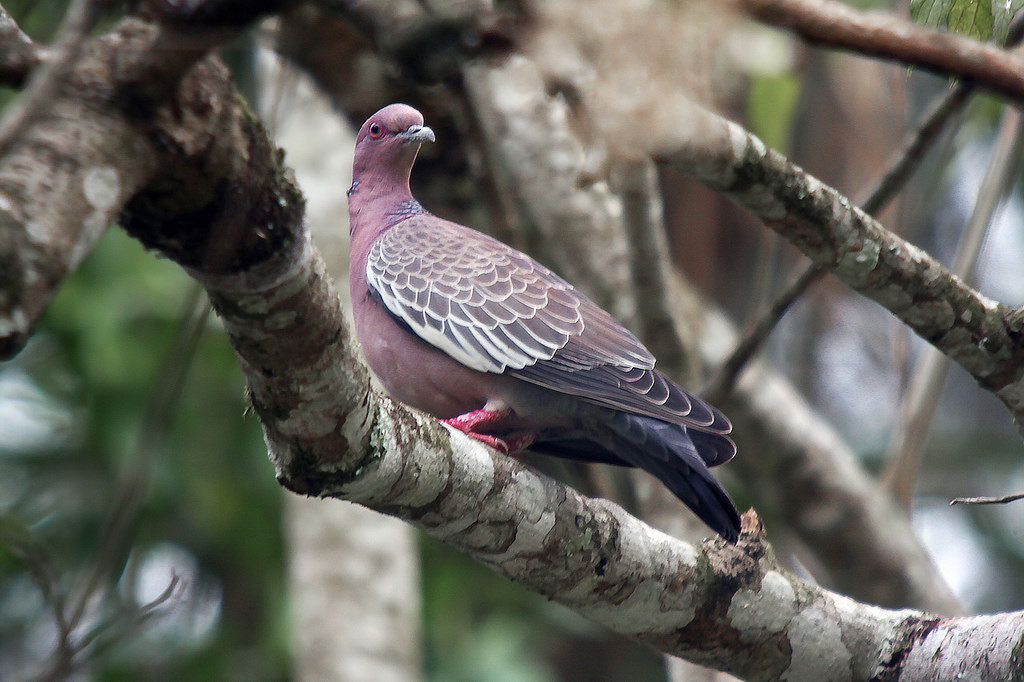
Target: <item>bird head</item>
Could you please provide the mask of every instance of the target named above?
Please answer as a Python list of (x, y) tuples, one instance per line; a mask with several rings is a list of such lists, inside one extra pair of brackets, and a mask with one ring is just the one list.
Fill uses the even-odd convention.
[(433, 131), (425, 125), (422, 114), (412, 107), (404, 104), (392, 104), (378, 111), (363, 124), (357, 136), (354, 161), (354, 178), (359, 179), (370, 172), (391, 175), (395, 180), (403, 178), (407, 180), (421, 143), (425, 141), (433, 142), (435, 138)]

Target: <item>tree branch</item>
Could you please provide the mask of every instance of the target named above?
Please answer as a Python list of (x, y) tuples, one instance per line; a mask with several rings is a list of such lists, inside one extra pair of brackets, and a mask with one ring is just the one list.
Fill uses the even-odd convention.
[(1019, 500), (1024, 499), (1024, 493), (1018, 493), (999, 497), (958, 497), (951, 500), (949, 504), (952, 506), (959, 504), (967, 504), (971, 505), (978, 504), (1008, 504)]
[(23, 86), (29, 75), (40, 63), (43, 57), (43, 50), (37, 47), (21, 29), (4, 8), (0, 7), (0, 83), (13, 87), (19, 87)]
[(955, 76), (976, 81), (979, 85), (1014, 101), (1018, 106), (1024, 102), (1024, 60), (991, 44), (918, 25), (887, 12), (859, 11), (835, 0), (736, 0), (739, 7), (755, 19), (793, 31), (809, 42), (849, 50), (860, 54), (894, 60), (926, 69), (944, 76)]
[[(950, 367), (950, 359), (934, 348), (926, 348), (915, 364), (897, 427), (891, 437), (886, 454), (887, 463), (881, 477), (897, 499), (907, 510), (911, 508), (924, 455), (928, 435)], [(1020, 153), (1024, 145), (1024, 129), (1019, 110), (1007, 107), (1003, 113), (1003, 118), (994, 145), (993, 153), (972, 212), (962, 232), (952, 267), (956, 276), (966, 282), (974, 280), (978, 256), (1000, 206), (1006, 201), (1019, 170)]]
[[(287, 593), (293, 673), (295, 682), (329, 680), (373, 680), (379, 682), (414, 680), (422, 675), (424, 646), (419, 532), (408, 524), (357, 505), (285, 494), (283, 520), (287, 550)], [(260, 98), (260, 112), (278, 144), (287, 150), (287, 158), (307, 198), (306, 215), (312, 234), (335, 281), (348, 282), (347, 197), (337, 189), (349, 185), (355, 136), (326, 97), (311, 81), (279, 59), (267, 59), (269, 51), (260, 55), (258, 81), (265, 96)], [(317, 42), (314, 37), (305, 47), (311, 51), (328, 50), (339, 44), (335, 41)], [(330, 22), (317, 23), (317, 33), (337, 28)], [(333, 69), (351, 75), (355, 71), (334, 61)]]
[[(208, 289), (242, 364), (281, 483), (300, 493), (343, 497), (406, 520), (506, 576), (621, 633), (677, 655), (735, 673), (747, 679), (776, 679), (787, 673), (808, 679), (869, 679), (891, 664), (904, 668), (918, 647), (930, 645), (930, 632), (942, 627), (952, 636), (979, 628), (974, 641), (961, 634), (963, 656), (986, 659), (997, 673), (1012, 673), (1011, 643), (1024, 631), (1024, 620), (1015, 615), (964, 620), (941, 620), (915, 611), (889, 611), (862, 605), (805, 583), (779, 569), (765, 544), (757, 517), (747, 514), (742, 542), (734, 547), (717, 540), (698, 547), (655, 532), (608, 501), (588, 499), (459, 433), (372, 392), (335, 303), (337, 297), (300, 219), (288, 224), (291, 245), (259, 265), (230, 273), (193, 272)], [(984, 642), (985, 652), (975, 651), (975, 641)], [(917, 666), (934, 664), (923, 655)], [(177, 248), (164, 254), (180, 258)]]
[[(863, 200), (856, 202), (866, 214), (874, 215), (881, 211), (905, 184), (943, 128), (952, 117), (963, 110), (975, 90), (973, 83), (963, 81), (933, 101), (915, 129), (903, 138), (900, 148), (890, 157), (887, 167)], [(821, 265), (813, 264), (804, 269), (794, 282), (778, 295), (769, 307), (746, 332), (731, 355), (722, 365), (708, 391), (713, 395), (726, 393), (731, 390), (744, 367), (757, 353), (792, 304), (826, 273)]]
[(123, 113), (100, 104), (103, 94), (85, 82), (116, 84), (115, 69), (130, 65), (149, 53), (157, 32), (151, 27), (133, 24), (101, 41), (104, 47), (88, 52), (62, 92), (11, 141), (9, 149), (0, 160), (0, 257), (4, 273), (0, 294), (0, 358), (9, 358), (23, 346), (37, 317), (41, 314), (60, 281), (91, 249), (131, 193), (144, 184), (155, 170), (156, 160), (134, 146), (139, 133)]
[[(0, 359), (11, 357), (24, 345), (35, 323), (62, 280), (88, 254), (129, 197), (161, 171), (152, 152), (163, 143), (178, 143), (179, 160), (194, 160), (201, 152), (205, 161), (216, 158), (216, 138), (201, 140), (192, 137), (190, 126), (223, 115), (225, 110), (207, 105), (207, 99), (219, 105), (229, 99), (208, 91), (209, 83), (224, 83), (224, 78), (207, 81), (210, 69), (223, 68), (209, 65), (189, 72), (212, 48), (233, 36), (254, 16), (256, 2), (248, 12), (232, 15), (241, 23), (230, 28), (199, 32), (168, 23), (126, 20), (110, 33), (82, 45), (79, 61), (66, 60), (70, 73), (52, 69), (42, 72), (47, 82), (36, 86), (54, 94), (42, 108), (29, 107), (30, 117), (18, 116), (4, 128), (6, 150), (0, 158), (0, 261), (4, 275), (0, 279)], [(151, 111), (173, 94), (179, 95), (182, 112), (164, 112), (167, 121), (178, 121), (160, 133), (175, 131), (167, 140), (154, 140), (157, 129), (145, 127)], [(79, 5), (69, 41), (76, 44), (93, 16), (86, 5)], [(232, 161), (221, 156), (219, 163)]]
[[(484, 153), (509, 212), (518, 217), (515, 237), (601, 300), (615, 304), (616, 310), (650, 345), (662, 369), (679, 378), (699, 375), (699, 365), (716, 366), (721, 362), (719, 351), (733, 341), (722, 317), (708, 311), (667, 271), (658, 216), (651, 214), (650, 198), (641, 196), (646, 162), (613, 163), (614, 191), (605, 182), (600, 137), (587, 138), (580, 131), (593, 130), (586, 113), (593, 102), (580, 102), (579, 96), (550, 97), (550, 88), (522, 56), (494, 64), (477, 61), (468, 80), (472, 111), (480, 123)], [(727, 407), (744, 453), (727, 468), (740, 473), (760, 509), (773, 518), (784, 519), (825, 569), (829, 584), (873, 603), (917, 606), (952, 614), (961, 610), (902, 514), (858, 465), (854, 454), (781, 378), (759, 366)], [(693, 349), (700, 345), (704, 358)]]
[(660, 156), (694, 178), (731, 197), (852, 288), (886, 307), (918, 334), (967, 370), (980, 384), (1003, 400), (1018, 424), (1024, 424), (1024, 348), (1021, 341), (1024, 322), (1014, 311), (967, 286), (927, 253), (893, 234), (835, 190), (800, 169), (744, 129), (693, 104), (685, 122), (664, 142)]
[(57, 41), (50, 52), (48, 60), (39, 68), (35, 70), (24, 93), (5, 114), (0, 124), (0, 156), (6, 155), (14, 141), (59, 88), (81, 53), (86, 38), (100, 17), (100, 4), (93, 0), (74, 0), (67, 9), (66, 16)]

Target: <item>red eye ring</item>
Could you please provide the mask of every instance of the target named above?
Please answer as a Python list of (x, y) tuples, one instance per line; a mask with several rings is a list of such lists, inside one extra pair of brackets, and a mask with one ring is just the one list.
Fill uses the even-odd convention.
[(372, 123), (369, 127), (368, 131), (369, 135), (372, 139), (376, 139), (380, 138), (383, 134), (383, 129), (380, 125), (376, 123)]

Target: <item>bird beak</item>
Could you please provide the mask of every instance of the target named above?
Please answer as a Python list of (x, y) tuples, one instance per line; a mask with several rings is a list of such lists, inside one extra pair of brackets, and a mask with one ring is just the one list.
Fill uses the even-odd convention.
[(431, 128), (423, 125), (413, 125), (401, 134), (407, 144), (415, 142), (421, 143), (426, 141), (435, 142), (435, 135)]

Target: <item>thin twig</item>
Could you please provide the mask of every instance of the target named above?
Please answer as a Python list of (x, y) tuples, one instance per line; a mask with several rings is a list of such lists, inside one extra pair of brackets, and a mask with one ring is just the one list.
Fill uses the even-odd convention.
[(111, 634), (115, 637), (129, 628), (137, 630), (156, 615), (158, 609), (169, 602), (180, 592), (179, 588), (184, 584), (181, 576), (174, 572), (164, 590), (152, 600), (136, 608), (126, 607), (116, 613), (109, 619), (97, 625), (75, 642), (75, 655), (94, 646), (105, 635)]
[[(925, 348), (907, 392), (900, 421), (890, 442), (887, 459), (888, 463), (882, 477), (898, 502), (908, 509), (912, 503), (917, 479), (923, 459), (925, 444), (951, 364), (950, 358), (934, 348)], [(952, 268), (952, 272), (968, 283), (973, 279), (981, 247), (1000, 206), (1004, 203), (1019, 168), (1019, 157), (1024, 141), (1024, 120), (1017, 109), (1007, 107), (1004, 112), (992, 159), (980, 189), (977, 202), (962, 235)]]
[(963, 36), (919, 25), (888, 12), (856, 10), (843, 3), (830, 0), (739, 0), (739, 4), (748, 14), (762, 22), (791, 30), (808, 42), (846, 50), (864, 55), (897, 61), (948, 76), (977, 80), (978, 84), (1019, 104), (1024, 101), (1024, 64), (1019, 57), (990, 43), (985, 43)]
[[(57, 632), (57, 650), (54, 655), (54, 660), (69, 660), (72, 643), (71, 632), (66, 616), (66, 596), (58, 580), (53, 574), (53, 560), (46, 549), (35, 540), (29, 531), (9, 519), (0, 518), (0, 545), (10, 551), (25, 563), (33, 580), (39, 589), (45, 606), (52, 613)], [(56, 672), (59, 670), (51, 663), (50, 668)]]
[(949, 503), (950, 506), (961, 504), (1005, 504), (1024, 499), (1024, 493), (1018, 493), (1000, 497), (961, 497), (953, 498)]
[(706, 390), (708, 397), (715, 400), (732, 391), (741, 372), (762, 347), (793, 303), (827, 272), (822, 266), (813, 264), (802, 272), (796, 280), (778, 295), (753, 325), (748, 328), (734, 350), (722, 365), (715, 377)]
[(132, 534), (148, 489), (151, 462), (155, 448), (163, 439), (170, 421), (169, 416), (180, 399), (185, 377), (193, 359), (210, 310), (208, 304), (202, 298), (202, 291), (197, 285), (191, 291), (185, 303), (184, 314), (173, 345), (173, 350), (165, 362), (155, 383), (151, 400), (143, 417), (139, 442), (131, 468), (123, 477), (114, 496), (111, 512), (94, 566), (80, 593), (77, 605), (68, 621), (73, 629), (78, 625), (93, 594), (116, 568), (124, 553)]
[[(880, 212), (898, 192), (917, 168), (945, 125), (966, 106), (975, 88), (972, 83), (962, 82), (945, 94), (935, 99), (917, 127), (905, 136), (900, 148), (890, 157), (887, 167), (860, 203), (862, 209), (871, 215)], [(708, 390), (709, 395), (715, 396), (731, 392), (742, 370), (762, 347), (793, 303), (826, 273), (825, 267), (811, 263), (792, 284), (780, 293), (754, 324), (750, 326), (733, 352), (723, 365)]]
[[(858, 204), (867, 214), (879, 213), (904, 186), (948, 122), (963, 111), (977, 88), (973, 80), (962, 80), (943, 95), (933, 100), (917, 127), (905, 136), (899, 149), (890, 156), (887, 168)], [(825, 274), (825, 268), (811, 263), (789, 287), (781, 292), (758, 320), (750, 326), (707, 390), (709, 396), (718, 396), (732, 391), (741, 371), (761, 348), (794, 302)], [(1018, 18), (1011, 24), (1006, 42), (1007, 47), (1017, 46), (1024, 38), (1024, 18)]]
[(933, 100), (918, 126), (905, 136), (900, 148), (890, 157), (888, 166), (859, 205), (866, 213), (875, 214), (881, 211), (904, 186), (909, 178), (918, 168), (926, 153), (940, 137), (940, 133), (953, 118), (962, 113), (977, 88), (973, 83), (964, 81)]
[[(89, 603), (105, 580), (118, 569), (119, 563), (131, 538), (147, 492), (153, 451), (165, 434), (171, 411), (179, 400), (187, 371), (190, 366), (210, 312), (210, 305), (203, 300), (201, 288), (194, 285), (185, 303), (184, 312), (171, 353), (163, 365), (142, 421), (140, 440), (131, 469), (119, 481), (96, 559), (75, 603), (65, 615), (55, 653), (48, 668), (38, 679), (54, 679), (68, 675), (80, 661), (75, 661), (79, 654), (108, 627), (102, 624), (91, 628), (89, 632), (79, 637), (72, 637), (85, 615)], [(168, 599), (179, 582), (173, 579), (165, 593)], [(150, 603), (143, 607), (142, 617), (148, 617)], [(161, 604), (166, 598), (162, 595), (150, 604)]]

